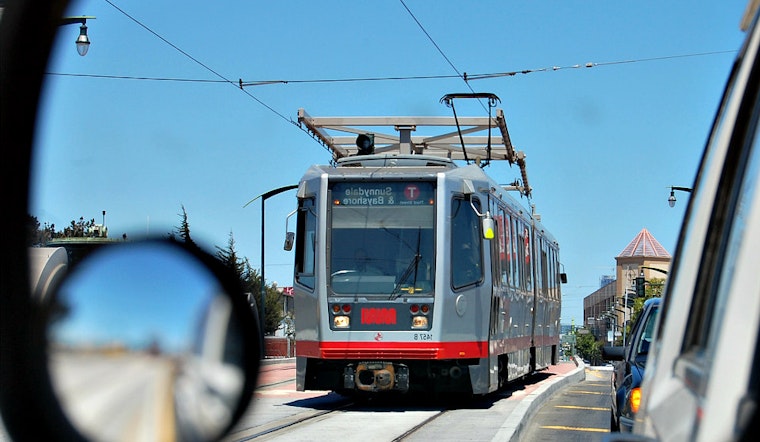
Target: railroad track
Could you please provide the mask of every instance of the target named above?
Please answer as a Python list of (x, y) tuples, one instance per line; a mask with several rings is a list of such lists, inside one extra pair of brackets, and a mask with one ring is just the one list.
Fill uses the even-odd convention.
[(284, 436), (297, 427), (319, 420), (328, 418), (332, 414), (337, 413), (353, 405), (350, 401), (335, 408), (324, 410), (307, 410), (297, 414), (273, 421), (267, 423), (256, 427), (234, 433), (225, 438), (225, 441), (243, 442), (253, 440), (261, 441), (270, 440)]
[[(376, 405), (361, 401), (355, 401), (347, 398), (324, 405), (323, 409), (313, 408), (232, 433), (223, 442), (266, 441), (281, 440), (291, 442), (295, 441), (324, 439), (336, 429), (354, 434), (374, 434), (381, 440), (401, 442), (413, 437), (419, 431), (447, 413), (449, 409), (443, 409), (435, 407), (414, 407), (410, 409), (404, 404), (398, 405), (382, 402)], [(351, 428), (351, 422), (355, 427)]]

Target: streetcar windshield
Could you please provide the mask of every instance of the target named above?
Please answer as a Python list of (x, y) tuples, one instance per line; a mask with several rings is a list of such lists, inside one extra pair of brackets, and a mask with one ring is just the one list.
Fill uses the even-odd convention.
[(428, 294), (433, 290), (434, 258), (434, 231), (435, 219), (434, 186), (431, 182), (400, 183), (376, 182), (341, 182), (332, 184), (331, 223), (329, 242), (330, 288), (334, 294), (346, 294), (379, 295), (388, 297)]

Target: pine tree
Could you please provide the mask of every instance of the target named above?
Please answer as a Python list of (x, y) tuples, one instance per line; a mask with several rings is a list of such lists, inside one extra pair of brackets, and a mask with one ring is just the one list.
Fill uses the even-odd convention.
[(262, 281), (260, 273), (252, 266), (247, 258), (239, 258), (235, 246), (234, 236), (231, 231), (226, 248), (217, 247), (217, 258), (237, 275), (241, 282), (244, 291), (248, 296), (249, 302), (256, 315), (260, 314), (261, 291), (262, 283), (265, 284), (265, 289), (263, 329), (265, 335), (272, 335), (279, 328), (284, 317), (281, 294), (273, 286), (267, 285)]
[(261, 278), (258, 270), (252, 267), (248, 258), (244, 258), (243, 270), (243, 287), (245, 292), (250, 294), (255, 304), (254, 307), (258, 308), (258, 301), (261, 290)]
[[(261, 286), (265, 284), (265, 316), (262, 320), (265, 335), (272, 335), (280, 326), (285, 317), (281, 303), (282, 296), (275, 287), (266, 285), (260, 274), (250, 263), (248, 259), (239, 257), (235, 248), (234, 233), (230, 232), (226, 248), (216, 246), (217, 251), (216, 257), (223, 265), (232, 270), (239, 279), (244, 292), (249, 298), (249, 303), (257, 316), (260, 312)], [(170, 239), (183, 242), (193, 247), (199, 248), (191, 237), (187, 213), (183, 204), (181, 216), (181, 225), (168, 234)]]
[(265, 335), (273, 335), (280, 327), (285, 316), (283, 313), (282, 296), (274, 286), (266, 286), (265, 309), (264, 332)]
[(182, 213), (178, 214), (181, 218), (181, 224), (179, 227), (175, 227), (175, 231), (169, 233), (169, 239), (176, 240), (175, 232), (179, 236), (179, 240), (187, 245), (197, 249), (200, 247), (195, 243), (191, 237), (190, 230), (187, 213), (183, 205), (181, 205)]
[(245, 275), (246, 269), (245, 263), (242, 259), (238, 258), (237, 252), (235, 249), (235, 241), (232, 232), (230, 232), (228, 240), (227, 248), (224, 249), (216, 245), (217, 251), (216, 256), (222, 263), (226, 267), (233, 271), (240, 281), (244, 288), (246, 284)]

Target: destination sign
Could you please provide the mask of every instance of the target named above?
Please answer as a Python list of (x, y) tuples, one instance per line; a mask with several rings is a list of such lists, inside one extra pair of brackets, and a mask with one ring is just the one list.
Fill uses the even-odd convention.
[(434, 201), (434, 187), (432, 182), (342, 182), (333, 184), (332, 189), (333, 205), (358, 206), (403, 206), (432, 205)]

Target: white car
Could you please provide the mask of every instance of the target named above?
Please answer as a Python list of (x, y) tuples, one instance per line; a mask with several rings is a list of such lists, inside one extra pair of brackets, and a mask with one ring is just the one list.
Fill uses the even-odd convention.
[(663, 301), (658, 327), (655, 332), (655, 352), (651, 353), (642, 385), (641, 405), (634, 421), (633, 435), (613, 434), (607, 440), (719, 441), (746, 440), (757, 434), (758, 404), (760, 397), (760, 339), (760, 179), (760, 149), (758, 121), (760, 114), (760, 28), (757, 24), (759, 0), (751, 0), (743, 23), (747, 34), (726, 87), (694, 184)]

